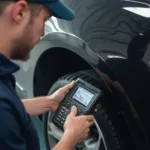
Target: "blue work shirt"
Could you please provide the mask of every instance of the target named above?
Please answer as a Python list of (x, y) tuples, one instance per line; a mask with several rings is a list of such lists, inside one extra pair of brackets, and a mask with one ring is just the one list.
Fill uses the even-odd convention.
[(15, 79), (13, 75), (13, 73), (14, 73), (19, 70), (19, 66), (4, 56), (4, 55), (0, 54), (0, 150), (40, 150), (39, 141), (37, 133), (33, 125), (30, 117), (25, 110), (24, 106), (17, 94), (15, 90)]

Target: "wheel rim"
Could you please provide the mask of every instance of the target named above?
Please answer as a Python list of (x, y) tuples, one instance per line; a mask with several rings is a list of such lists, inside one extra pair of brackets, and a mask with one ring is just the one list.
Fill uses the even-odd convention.
[[(91, 137), (88, 138), (83, 142), (84, 146), (84, 150), (108, 150), (107, 144), (106, 143), (102, 132), (97, 122), (96, 121), (95, 119), (94, 122), (94, 123), (98, 132), (99, 136), (98, 140), (96, 141)], [(63, 135), (63, 131), (61, 130), (57, 127), (51, 122), (52, 114), (53, 113), (49, 112), (47, 122), (47, 129), (48, 145), (51, 150), (58, 142), (62, 137)], [(77, 149), (76, 147), (75, 150)]]

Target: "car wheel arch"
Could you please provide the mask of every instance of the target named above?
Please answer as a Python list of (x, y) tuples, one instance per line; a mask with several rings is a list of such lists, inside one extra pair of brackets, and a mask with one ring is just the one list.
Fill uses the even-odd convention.
[(35, 67), (34, 74), (33, 86), (34, 96), (38, 96), (47, 94), (48, 91), (51, 86), (55, 80), (56, 80), (60, 77), (68, 73), (75, 72), (86, 69), (93, 69), (93, 67), (81, 57), (80, 56), (65, 48), (59, 47), (55, 47), (47, 50), (40, 56), (37, 62)]

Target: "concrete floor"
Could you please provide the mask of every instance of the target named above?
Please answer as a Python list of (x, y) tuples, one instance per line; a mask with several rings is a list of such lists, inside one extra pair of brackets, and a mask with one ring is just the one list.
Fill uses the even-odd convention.
[(41, 121), (36, 117), (33, 117), (32, 119), (36, 129), (37, 130), (40, 142), (40, 150), (46, 150), (45, 141), (44, 143), (44, 139), (43, 136), (44, 138), (43, 131), (42, 127), (43, 129)]

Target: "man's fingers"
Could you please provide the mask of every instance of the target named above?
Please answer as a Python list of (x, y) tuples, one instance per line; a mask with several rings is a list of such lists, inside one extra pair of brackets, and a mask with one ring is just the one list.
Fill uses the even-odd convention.
[(89, 123), (89, 127), (91, 127), (94, 123), (94, 121), (90, 121)]
[(67, 92), (74, 86), (75, 82), (73, 80), (72, 82), (68, 84), (63, 87), (62, 88), (65, 93)]
[(75, 81), (73, 81), (70, 83), (71, 87), (71, 88), (75, 85)]
[(86, 115), (86, 120), (90, 122), (90, 121), (94, 121), (94, 116), (92, 115), (88, 115), (87, 117)]
[(75, 116), (77, 115), (77, 108), (74, 106), (72, 106), (70, 115)]

